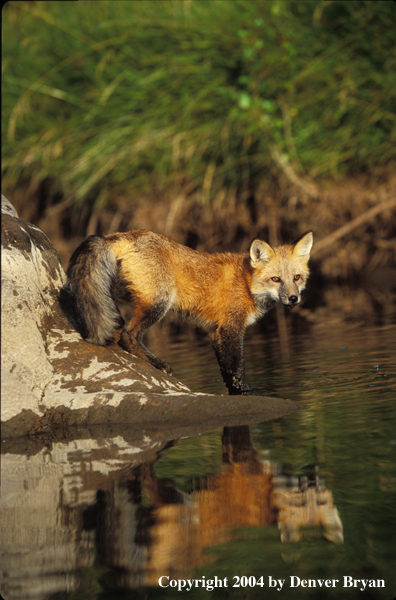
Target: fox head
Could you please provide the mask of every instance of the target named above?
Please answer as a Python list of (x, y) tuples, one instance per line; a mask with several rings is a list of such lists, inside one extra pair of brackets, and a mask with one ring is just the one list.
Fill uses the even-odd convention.
[(291, 308), (298, 304), (301, 299), (301, 293), (305, 286), (309, 273), (308, 262), (313, 242), (313, 232), (308, 231), (292, 244), (273, 248), (264, 241), (257, 239), (252, 241), (249, 252), (252, 271), (251, 291), (258, 304), (268, 309), (272, 303), (279, 302)]

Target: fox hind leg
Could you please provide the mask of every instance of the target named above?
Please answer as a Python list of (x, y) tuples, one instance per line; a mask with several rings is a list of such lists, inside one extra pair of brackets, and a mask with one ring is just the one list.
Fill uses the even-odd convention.
[(161, 302), (154, 305), (146, 306), (142, 304), (138, 304), (130, 321), (125, 325), (118, 343), (124, 349), (130, 353), (147, 361), (155, 367), (172, 376), (173, 371), (169, 364), (161, 360), (146, 348), (143, 342), (143, 337), (146, 330), (152, 325), (161, 319), (165, 315), (169, 308), (168, 302)]

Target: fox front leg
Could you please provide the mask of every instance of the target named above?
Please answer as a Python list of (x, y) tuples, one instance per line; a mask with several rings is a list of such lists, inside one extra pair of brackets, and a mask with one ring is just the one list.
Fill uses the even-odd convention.
[(216, 357), (220, 367), (220, 371), (230, 395), (250, 395), (253, 390), (245, 380), (243, 352), (243, 335), (231, 327), (221, 326), (211, 335), (212, 343)]

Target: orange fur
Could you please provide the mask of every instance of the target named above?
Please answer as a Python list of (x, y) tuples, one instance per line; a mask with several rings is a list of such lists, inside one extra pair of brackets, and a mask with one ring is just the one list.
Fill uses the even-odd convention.
[[(128, 351), (148, 360), (155, 366), (169, 373), (171, 368), (147, 350), (142, 341), (144, 331), (172, 309), (195, 317), (209, 332), (222, 374), (230, 393), (250, 393), (251, 389), (244, 379), (243, 338), (246, 327), (263, 315), (278, 301), (291, 308), (299, 302), (309, 273), (308, 262), (312, 241), (312, 233), (308, 232), (293, 244), (272, 248), (266, 242), (257, 239), (252, 242), (248, 253), (241, 254), (231, 253), (208, 254), (195, 251), (154, 232), (143, 230), (134, 230), (129, 232), (112, 234), (99, 238), (93, 236), (85, 241), (73, 256), (68, 270), (69, 280), (67, 284), (79, 303), (82, 322), (94, 322), (96, 314), (102, 335), (95, 340), (95, 332), (90, 330), (85, 337), (97, 343), (106, 343), (113, 333), (111, 323), (116, 323), (119, 313), (115, 303), (128, 296), (135, 308), (135, 313), (124, 329), (119, 343)], [(109, 295), (113, 300), (114, 308), (107, 308), (108, 316), (101, 314), (100, 299), (109, 303)], [(85, 285), (77, 283), (83, 277), (87, 278)]]

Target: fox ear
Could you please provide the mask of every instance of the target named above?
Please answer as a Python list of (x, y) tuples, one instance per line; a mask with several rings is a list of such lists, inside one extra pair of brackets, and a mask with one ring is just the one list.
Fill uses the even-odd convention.
[(300, 257), (306, 256), (308, 259), (313, 243), (313, 235), (312, 231), (308, 231), (302, 235), (299, 239), (294, 242), (293, 247), (293, 254), (294, 254)]
[(258, 262), (262, 261), (267, 263), (271, 258), (273, 256), (274, 252), (270, 245), (260, 239), (256, 239), (252, 241), (249, 251), (251, 260), (252, 266), (256, 266)]

